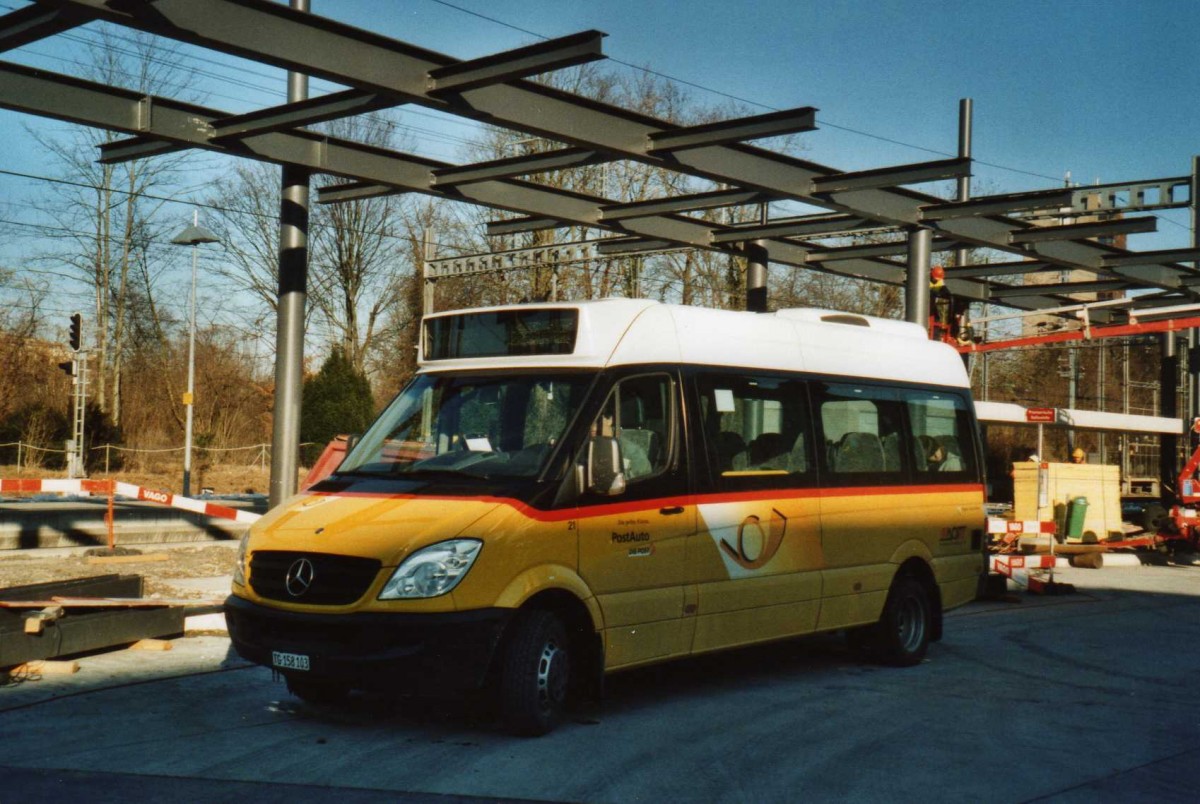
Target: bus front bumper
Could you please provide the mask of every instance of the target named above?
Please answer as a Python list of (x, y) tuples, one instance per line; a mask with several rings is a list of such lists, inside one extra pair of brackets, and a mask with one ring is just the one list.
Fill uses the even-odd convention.
[(444, 694), (479, 689), (486, 679), (492, 658), (512, 610), (496, 608), (437, 614), (319, 614), (291, 612), (263, 606), (233, 595), (225, 601), (226, 624), (234, 648), (243, 659), (301, 677), (339, 682), (351, 688), (408, 694)]

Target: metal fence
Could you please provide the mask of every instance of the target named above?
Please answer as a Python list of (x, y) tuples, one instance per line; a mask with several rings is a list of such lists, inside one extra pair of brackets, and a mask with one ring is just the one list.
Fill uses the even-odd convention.
[[(20, 468), (42, 466), (42, 455), (61, 455), (65, 457), (67, 451), (63, 448), (49, 447), (20, 440), (15, 442), (0, 443), (0, 463), (4, 462), (3, 458), (10, 449), (15, 459), (11, 463)], [(249, 460), (243, 462), (243, 466), (258, 464), (264, 472), (269, 465), (271, 446), (270, 442), (236, 447), (203, 447), (193, 445), (193, 452), (213, 454), (251, 453)], [(88, 449), (89, 454), (103, 451), (104, 472), (109, 472), (114, 454), (123, 455), (166, 455), (178, 452), (182, 461), (183, 446), (151, 449), (147, 448), (134, 448), (112, 444), (94, 445)], [(310, 446), (312, 442), (305, 442), (299, 446)]]

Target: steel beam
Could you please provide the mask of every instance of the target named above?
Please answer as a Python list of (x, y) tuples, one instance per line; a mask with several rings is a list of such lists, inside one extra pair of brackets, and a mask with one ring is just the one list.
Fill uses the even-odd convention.
[(486, 235), (491, 236), (497, 236), (541, 231), (566, 227), (572, 225), (553, 218), (526, 216), (510, 220), (491, 221), (486, 224)]
[(264, 133), (298, 128), (337, 118), (367, 113), (395, 106), (403, 102), (400, 98), (390, 97), (380, 92), (367, 92), (352, 89), (259, 110), (249, 113), (212, 121), (212, 139), (239, 138)]
[(601, 163), (612, 159), (594, 151), (575, 148), (569, 148), (528, 155), (437, 169), (432, 172), (432, 184), (438, 188), (513, 177)]
[[(1180, 187), (1188, 187), (1190, 196), (1191, 175), (1128, 183), (1114, 183), (1076, 188), (1072, 207), (1079, 215), (1105, 211), (1129, 212), (1188, 207), (1191, 202), (1191, 197), (1175, 200), (1173, 191)], [(1158, 197), (1157, 201), (1146, 200), (1152, 194)]]
[(316, 203), (327, 204), (349, 202), (400, 194), (404, 191), (395, 188), (371, 182), (349, 182), (328, 185), (318, 188)]
[(607, 256), (668, 250), (679, 247), (667, 241), (659, 240), (653, 240), (637, 237), (618, 237), (598, 241), (596, 247), (597, 253)]
[(971, 158), (953, 158), (912, 164), (837, 174), (812, 180), (810, 195), (857, 190), (890, 187), (971, 176)]
[(601, 50), (601, 40), (607, 35), (600, 31), (590, 30), (483, 57), (428, 70), (427, 90), (434, 94), (459, 93), (488, 85), (504, 83), (605, 58)]
[(140, 136), (103, 143), (98, 147), (101, 155), (98, 161), (102, 164), (114, 164), (168, 154), (184, 150), (187, 146), (157, 139)]
[(70, 9), (55, 9), (34, 5), (21, 8), (0, 18), (0, 52), (11, 50), (55, 35), (71, 29), (87, 22), (89, 18), (74, 12)]
[[(871, 257), (878, 257), (908, 254), (912, 243), (906, 240), (882, 243), (866, 244), (815, 250), (809, 253), (808, 262), (822, 262)], [(938, 252), (953, 249), (956, 245), (955, 241), (950, 240), (930, 238), (929, 243), (926, 247), (930, 252)]]
[(1129, 254), (1111, 255), (1106, 256), (1101, 259), (1101, 266), (1108, 268), (1117, 268), (1140, 265), (1167, 263), (1194, 262), (1200, 259), (1200, 249), (1172, 249), (1166, 250), (1135, 252)]
[(1092, 293), (1130, 289), (1132, 286), (1130, 282), (1118, 280), (1048, 284), (1044, 285), (1038, 284), (1015, 286), (992, 286), (990, 296), (994, 299), (999, 299), (1048, 294), (1057, 295), (1067, 295), (1081, 293)]
[(625, 203), (606, 206), (602, 210), (602, 221), (616, 221), (632, 218), (679, 213), (755, 203), (771, 200), (771, 196), (755, 190), (726, 190)]
[(1074, 240), (1097, 237), (1150, 232), (1156, 231), (1157, 218), (1152, 216), (1116, 219), (1109, 221), (1071, 224), (1056, 226), (1035, 227), (1012, 232), (1010, 236), (1010, 242), (1016, 245), (1063, 240)]
[(831, 213), (788, 220), (713, 230), (712, 243), (732, 243), (755, 239), (790, 237), (812, 237), (842, 234), (864, 228), (873, 228), (876, 224), (858, 216), (835, 213)]
[(1051, 190), (977, 197), (966, 201), (956, 202), (944, 202), (921, 207), (920, 216), (923, 221), (951, 220), (957, 218), (984, 216), (1002, 216), (1017, 213), (1024, 210), (1041, 209), (1054, 206), (1069, 206), (1073, 197), (1073, 191), (1069, 189)]
[(599, 256), (596, 247), (599, 241), (589, 240), (544, 245), (524, 248), (456, 256), (451, 258), (429, 259), (425, 265), (425, 277), (432, 280), (522, 269), (537, 265), (565, 265), (589, 262)]
[(98, 611), (74, 609), (58, 620), (47, 622), (43, 633), (34, 635), (11, 631), (0, 632), (0, 666), (9, 667), (31, 661), (87, 652), (135, 642), (147, 638), (175, 636), (184, 632), (185, 610), (182, 606), (163, 605), (159, 607), (115, 607)]
[(946, 279), (988, 278), (1003, 276), (1027, 274), (1048, 270), (1062, 270), (1061, 266), (1056, 266), (1040, 261), (1018, 261), (1012, 262), (978, 264), (960, 268), (956, 267), (946, 268)]
[(729, 144), (749, 140), (814, 130), (816, 109), (811, 106), (788, 110), (650, 133), (647, 137), (646, 151), (653, 153), (668, 152), (694, 148)]

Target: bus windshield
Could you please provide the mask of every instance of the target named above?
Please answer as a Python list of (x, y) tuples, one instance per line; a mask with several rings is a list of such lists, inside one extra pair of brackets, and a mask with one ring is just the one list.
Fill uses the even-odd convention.
[(337, 473), (387, 475), (447, 472), (481, 478), (536, 478), (560, 440), (592, 381), (592, 374), (572, 373), (568, 374), (516, 375), (448, 375), (426, 374), (417, 376), (378, 418), (338, 469)]

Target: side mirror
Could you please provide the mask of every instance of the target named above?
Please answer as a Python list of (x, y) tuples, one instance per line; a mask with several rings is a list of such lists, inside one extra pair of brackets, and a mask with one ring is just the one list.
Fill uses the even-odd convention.
[(626, 485), (620, 446), (616, 437), (596, 436), (591, 438), (588, 444), (586, 467), (587, 488), (590, 492), (605, 496), (616, 496), (624, 493)]

